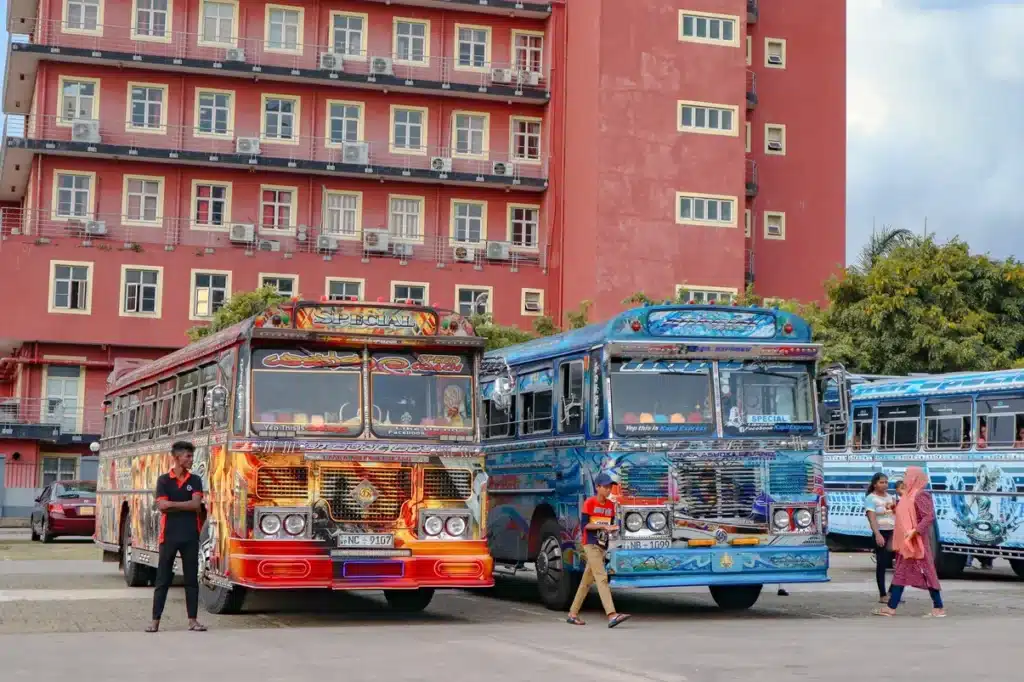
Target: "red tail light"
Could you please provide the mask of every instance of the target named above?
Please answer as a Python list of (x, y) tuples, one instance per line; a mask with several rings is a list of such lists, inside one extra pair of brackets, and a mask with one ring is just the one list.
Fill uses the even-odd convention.
[(54, 513), (64, 514), (64, 508), (62, 504), (51, 503), (49, 506), (49, 512)]

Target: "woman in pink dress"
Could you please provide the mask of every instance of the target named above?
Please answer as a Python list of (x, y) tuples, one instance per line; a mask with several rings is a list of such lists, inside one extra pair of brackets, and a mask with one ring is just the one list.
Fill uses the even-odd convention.
[(888, 604), (873, 611), (874, 615), (890, 617), (895, 615), (906, 586), (928, 590), (933, 602), (933, 609), (926, 617), (942, 618), (946, 616), (940, 592), (940, 586), (929, 541), (929, 534), (935, 519), (934, 503), (930, 494), (926, 489), (927, 476), (920, 467), (908, 467), (903, 480), (907, 490), (897, 505), (895, 527), (893, 535), (893, 549), (896, 554), (895, 570), (890, 589)]

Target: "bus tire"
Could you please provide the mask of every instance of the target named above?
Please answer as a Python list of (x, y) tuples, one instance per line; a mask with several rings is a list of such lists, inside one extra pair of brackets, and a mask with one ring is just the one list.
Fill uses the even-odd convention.
[(130, 587), (143, 587), (149, 585), (154, 576), (154, 570), (150, 567), (134, 562), (132, 558), (133, 551), (131, 545), (131, 518), (126, 516), (122, 525), (121, 540), (122, 571), (126, 584)]
[(535, 563), (538, 591), (541, 601), (548, 609), (559, 611), (566, 610), (571, 604), (580, 583), (582, 576), (566, 567), (563, 558), (560, 541), (560, 527), (558, 521), (552, 518), (543, 522), (539, 534), (539, 548)]
[(1010, 566), (1015, 574), (1020, 578), (1024, 578), (1024, 559), (1009, 559)]
[(739, 611), (749, 609), (757, 602), (763, 587), (759, 585), (717, 585), (709, 586), (710, 593), (719, 608), (726, 611)]
[(246, 588), (239, 586), (228, 587), (214, 584), (208, 581), (209, 564), (212, 553), (213, 543), (209, 521), (206, 521), (201, 529), (199, 546), (197, 575), (199, 584), (199, 593), (200, 599), (208, 613), (215, 615), (236, 615), (242, 610), (247, 593)]
[(953, 579), (961, 577), (966, 567), (967, 561), (967, 556), (963, 554), (948, 553), (943, 551), (937, 539), (938, 535), (937, 528), (934, 528), (929, 539), (934, 559), (934, 563), (937, 575), (941, 579)]
[(431, 602), (435, 592), (434, 588), (420, 588), (413, 590), (384, 590), (384, 595), (389, 607), (393, 610), (403, 613), (416, 613), (425, 610)]

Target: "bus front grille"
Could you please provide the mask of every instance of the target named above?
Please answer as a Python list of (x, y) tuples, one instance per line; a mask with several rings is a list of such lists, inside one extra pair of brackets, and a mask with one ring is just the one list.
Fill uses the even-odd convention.
[(285, 498), (299, 498), (306, 499), (308, 495), (308, 469), (304, 467), (259, 467), (257, 474), (256, 496), (262, 499)]
[(687, 517), (697, 519), (746, 519), (753, 515), (755, 501), (762, 488), (762, 470), (759, 464), (749, 466), (742, 463), (688, 463), (676, 463), (675, 474), (679, 497), (679, 512)]
[(666, 498), (669, 494), (669, 467), (664, 464), (632, 464), (626, 463), (620, 470), (620, 479), (623, 496), (638, 498)]
[(365, 522), (392, 522), (398, 519), (403, 505), (412, 496), (411, 468), (357, 467), (321, 469), (320, 482), (320, 496), (329, 503), (332, 518), (336, 521)]
[(767, 489), (770, 494), (776, 496), (798, 495), (813, 493), (815, 480), (814, 471), (814, 464), (810, 461), (790, 461), (788, 462), (776, 462), (768, 465), (768, 482)]
[(424, 470), (424, 498), (435, 500), (466, 500), (472, 495), (472, 472), (466, 469), (428, 468)]

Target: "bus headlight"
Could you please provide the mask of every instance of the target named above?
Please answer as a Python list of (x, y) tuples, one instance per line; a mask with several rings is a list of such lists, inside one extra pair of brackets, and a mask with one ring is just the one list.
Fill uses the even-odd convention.
[(259, 524), (261, 532), (267, 536), (273, 536), (280, 532), (282, 525), (280, 517), (275, 514), (266, 514), (261, 517)]
[(631, 512), (625, 516), (624, 524), (627, 530), (631, 532), (638, 532), (643, 526), (643, 518), (639, 513)]
[(647, 525), (650, 530), (654, 532), (660, 532), (664, 530), (667, 524), (667, 516), (662, 512), (653, 512), (647, 516)]
[(798, 509), (794, 514), (794, 520), (797, 527), (804, 529), (810, 527), (813, 522), (813, 515), (809, 509)]
[(448, 535), (457, 537), (461, 536), (465, 533), (467, 526), (465, 518), (460, 516), (452, 516), (446, 521), (445, 528), (448, 534)]
[(289, 535), (296, 536), (301, 534), (304, 532), (306, 525), (306, 520), (303, 515), (295, 514), (290, 514), (285, 517), (284, 524), (284, 529)]
[(439, 516), (429, 516), (424, 520), (423, 528), (427, 535), (436, 536), (440, 534), (444, 528), (444, 522)]
[(789, 511), (785, 509), (778, 509), (773, 513), (772, 522), (773, 526), (778, 530), (788, 530), (790, 523)]

